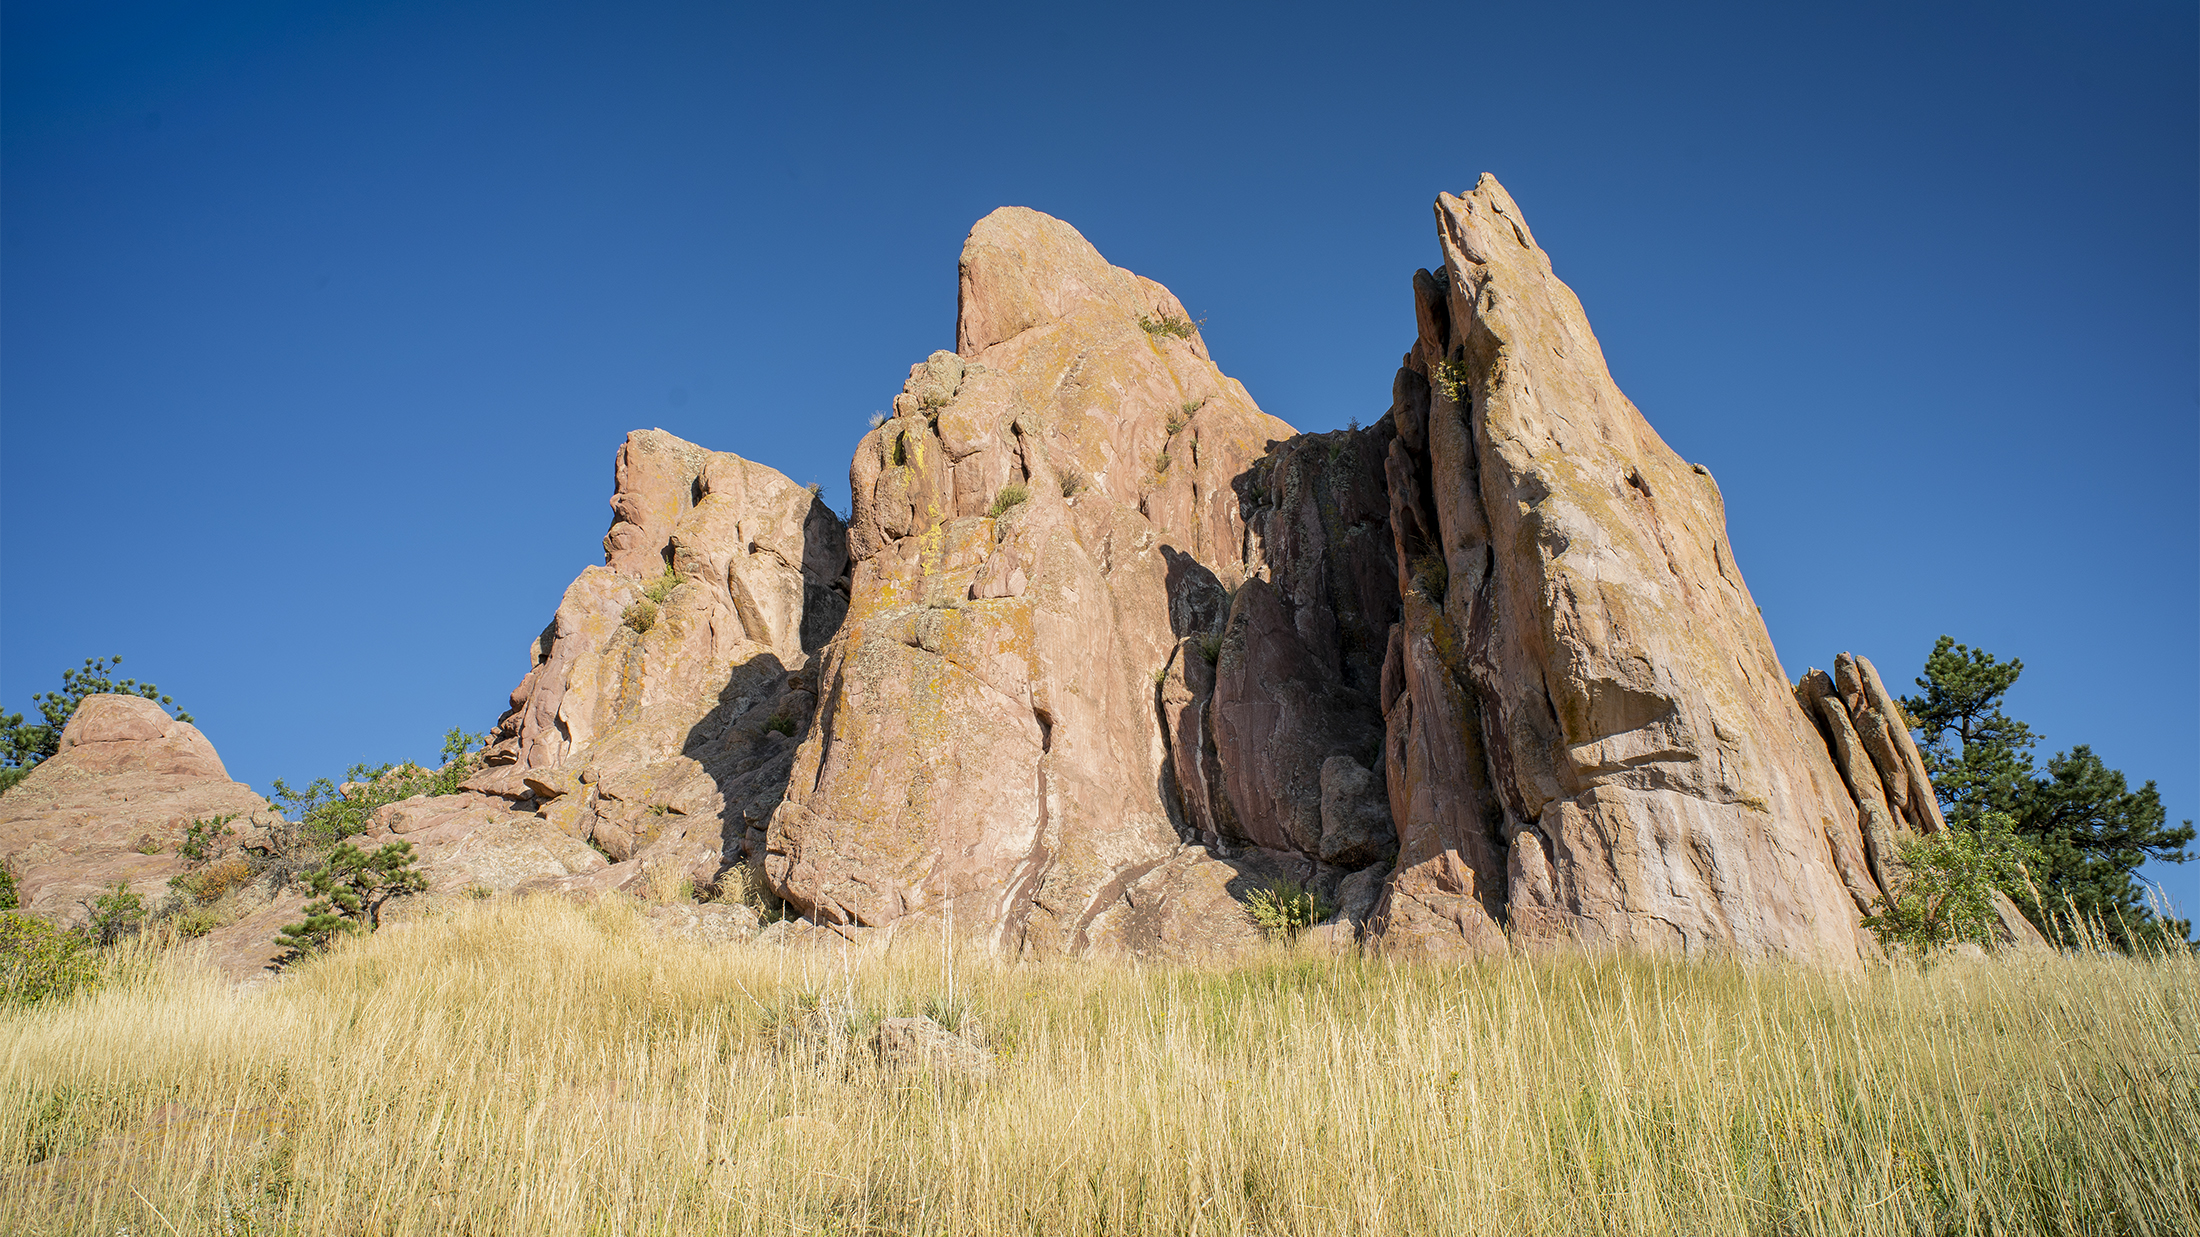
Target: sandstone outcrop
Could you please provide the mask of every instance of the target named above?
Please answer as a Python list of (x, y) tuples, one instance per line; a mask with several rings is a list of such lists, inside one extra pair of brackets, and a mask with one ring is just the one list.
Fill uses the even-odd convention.
[[(849, 614), (819, 666), (820, 711), (767, 833), (766, 870), (775, 891), (813, 920), (875, 928), (914, 915), (950, 921), (967, 936), (1041, 955), (1105, 948), (1219, 948), (1245, 936), (1240, 916), (1205, 909), (1241, 872), (1191, 845), (1160, 720), (1244, 577), (1246, 475), (1274, 443), (1293, 435), (1215, 367), (1186, 311), (1163, 286), (1109, 265), (1072, 227), (1033, 211), (1008, 207), (978, 223), (963, 248), (957, 348), (914, 365), (890, 420), (862, 440), (853, 459)], [(1203, 909), (1191, 919), (1171, 912), (1189, 899)]]
[[(1106, 952), (1171, 957), (1227, 952), (1257, 940), (1243, 902), (1262, 883), (1303, 882), (1338, 908), (1315, 943), (1433, 957), (1556, 947), (1710, 950), (1848, 964), (1872, 950), (1859, 916), (1899, 879), (1900, 840), (1944, 827), (1907, 723), (1868, 661), (1846, 655), (1791, 688), (1733, 557), (1717, 482), (1669, 449), (1613, 382), (1585, 315), (1503, 188), (1490, 178), (1435, 205), (1442, 262), (1412, 277), (1415, 338), (1374, 425), (1298, 435), (1219, 370), (1184, 306), (1164, 286), (1111, 265), (1067, 223), (1014, 207), (977, 223), (962, 251), (956, 347), (914, 363), (888, 417), (856, 446), (848, 523), (777, 471), (649, 429), (620, 446), (604, 559), (569, 587), (463, 792), (383, 807), (365, 841), (412, 840), (434, 891), (603, 891), (758, 880), (803, 921), (762, 929), (764, 940), (845, 940), (916, 924), (1034, 956)], [(661, 929), (716, 940), (758, 930), (746, 910), (666, 911)]]
[(150, 905), (187, 866), (176, 851), (192, 822), (226, 817), (239, 833), (280, 820), (279, 814), (247, 786), (231, 780), (215, 748), (193, 724), (173, 718), (155, 702), (135, 696), (104, 694), (84, 697), (64, 729), (56, 753), (0, 799), (0, 854), (15, 867), (22, 909), (68, 927), (89, 920), (91, 900), (120, 881)]
[(454, 795), (406, 800), (378, 811), (366, 841), (411, 840), (432, 890), (597, 892), (640, 889), (665, 875), (703, 888), (762, 847), (764, 823), (782, 795), (797, 741), (816, 706), (811, 658), (836, 629), (846, 606), (846, 536), (840, 520), (809, 490), (773, 470), (730, 453), (707, 450), (658, 429), (632, 432), (618, 451), (604, 566), (589, 567), (568, 587), (483, 755), (484, 767)]
[[(1417, 340), (1395, 379), (1390, 413), (1371, 428), (1296, 436), (1214, 367), (1181, 306), (1159, 285), (1108, 265), (1071, 227), (1028, 210), (1000, 210), (974, 228), (963, 252), (958, 346), (914, 366), (890, 421), (862, 441), (852, 467), (850, 615), (818, 672), (823, 704), (765, 840), (775, 889), (814, 920), (866, 926), (945, 916), (963, 933), (1033, 953), (1227, 949), (1226, 902), (1266, 879), (1304, 880), (1340, 902), (1382, 949), (1440, 954), (1561, 945), (1708, 950), (1850, 962), (1869, 949), (1858, 914), (1881, 889), (1861, 812), (1814, 717), (1794, 697), (1733, 558), (1717, 483), (1669, 449), (1613, 383), (1585, 316), (1501, 186), (1490, 179), (1436, 204), (1443, 266), (1414, 278)], [(1860, 760), (1902, 754), (1892, 729), (1859, 727)], [(1907, 764), (1892, 812), (1931, 811)]]
[(216, 749), (194, 725), (174, 719), (156, 703), (136, 696), (103, 694), (84, 697), (62, 733), (58, 752), (0, 799), (0, 854), (16, 871), (22, 911), (74, 928), (90, 921), (93, 901), (119, 882), (151, 913), (170, 897), (170, 880), (195, 868), (177, 850), (194, 822), (220, 822), (234, 833), (215, 836), (213, 861), (223, 865), (235, 888), (221, 904), (235, 918), (210, 930), (198, 944), (215, 966), (237, 979), (261, 976), (279, 953), (272, 940), (280, 925), (295, 918), (305, 899), (295, 891), (259, 882), (237, 856), (244, 846), (268, 847), (268, 832), (283, 825), (281, 815), (248, 787), (230, 779)]
[(1487, 175), (1469, 194), (1437, 199), (1443, 269), (1414, 278), (1418, 337), (1393, 387), (1392, 520), (1405, 603), (1383, 673), (1393, 810), (1402, 821), (1399, 864), (1373, 926), (1386, 945), (1436, 951), (1558, 944), (1709, 948), (1847, 962), (1867, 947), (1835, 853), (1855, 844), (1856, 811), (1812, 723), (1797, 704), (1731, 553), (1719, 489), (1707, 470), (1674, 454), (1614, 384), (1577, 298), (1556, 275), (1509, 194)]

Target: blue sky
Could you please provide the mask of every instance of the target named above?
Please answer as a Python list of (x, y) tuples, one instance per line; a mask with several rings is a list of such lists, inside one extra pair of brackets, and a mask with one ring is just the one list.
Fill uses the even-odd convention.
[[(111, 652), (179, 698), (253, 786), (434, 752), (443, 729), (491, 723), (570, 577), (600, 557), (615, 446), (627, 429), (655, 426), (772, 464), (845, 505), (848, 451), (916, 359), (952, 341), (960, 237), (996, 205), (1026, 204), (1073, 222), (1113, 261), (1168, 284), (1199, 317), (1215, 358), (1270, 411), (1309, 431), (1379, 415), (1413, 329), (1409, 275), (1435, 259), (1430, 200), (1497, 173), (1586, 305), (1619, 381), (1673, 447), (1719, 476), (1738, 555), (1792, 677), (1853, 648), (1906, 684), (1940, 632), (2026, 662), (2009, 706), (2058, 748), (2085, 741), (2137, 780), (2158, 779), (2174, 820), (2200, 807), (2200, 164), (2191, 4), (1720, 6), (943, 6), (939, 7), (10, 2), (0, 24), (0, 702), (20, 710), (68, 664)], [(2189, 911), (2200, 906), (2199, 863), (2155, 873)]]

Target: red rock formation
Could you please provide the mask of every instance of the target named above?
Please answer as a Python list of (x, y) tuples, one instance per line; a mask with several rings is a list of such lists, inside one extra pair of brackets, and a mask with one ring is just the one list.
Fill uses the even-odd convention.
[(1835, 853), (1856, 846), (1856, 810), (1810, 720), (1797, 705), (1725, 538), (1723, 502), (1708, 471), (1675, 455), (1612, 382), (1585, 316), (1501, 186), (1487, 175), (1471, 193), (1436, 203), (1444, 269), (1415, 277), (1419, 337), (1396, 386), (1393, 512), (1407, 602), (1386, 675), (1393, 809), (1403, 822), (1400, 862), (1373, 927), (1385, 945), (1440, 952), (1515, 944), (1730, 950), (1847, 962), (1869, 947)]

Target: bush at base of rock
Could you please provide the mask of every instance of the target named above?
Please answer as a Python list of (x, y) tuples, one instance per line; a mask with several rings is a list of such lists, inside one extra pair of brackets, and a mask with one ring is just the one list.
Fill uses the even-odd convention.
[(1302, 931), (1328, 918), (1335, 909), (1320, 893), (1294, 881), (1277, 880), (1253, 892), (1246, 902), (1248, 916), (1262, 933), (1272, 939), (1288, 940), (1296, 938)]
[(0, 1005), (26, 1004), (50, 998), (63, 998), (97, 983), (101, 972), (100, 958), (81, 933), (66, 931), (43, 920), (20, 914), (0, 912)]
[(2039, 862), (2039, 850), (2014, 834), (2006, 817), (1990, 812), (1978, 828), (1955, 827), (1919, 840), (1904, 839), (1900, 846), (1900, 875), (1894, 895), (1880, 899), (1863, 921), (1885, 945), (1924, 954), (1946, 946), (1972, 944), (1984, 947), (1995, 944), (1995, 928), (2000, 921), (1993, 902), (1996, 890), (2024, 888), (2026, 862)]

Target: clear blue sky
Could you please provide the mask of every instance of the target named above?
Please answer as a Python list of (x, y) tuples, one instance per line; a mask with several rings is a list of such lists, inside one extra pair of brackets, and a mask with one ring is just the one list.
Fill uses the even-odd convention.
[[(999, 204), (1031, 205), (1073, 222), (1113, 261), (1168, 284), (1205, 323), (1212, 354), (1271, 412), (1313, 431), (1380, 414), (1413, 329), (1409, 275), (1436, 258), (1429, 202), (1490, 170), (1504, 180), (1590, 313), (1619, 381), (1673, 446), (1720, 477), (1738, 554), (1792, 676), (1854, 648), (1905, 684), (1942, 631), (2026, 663), (2009, 704), (2056, 748), (2087, 741), (2136, 780), (2158, 779), (2175, 819), (2200, 808), (2199, 151), (2193, 5), (1396, 5), (857, 7), (511, 3), (10, 3), (0, 38), (0, 698), (19, 710), (67, 664), (111, 652), (179, 698), (253, 786), (434, 752), (443, 729), (492, 721), (568, 580), (599, 555), (616, 443), (647, 425), (772, 464), (845, 505), (849, 449), (916, 359), (952, 343), (958, 245), (969, 224)], [(2158, 873), (2189, 911), (2200, 907), (2199, 863)]]

